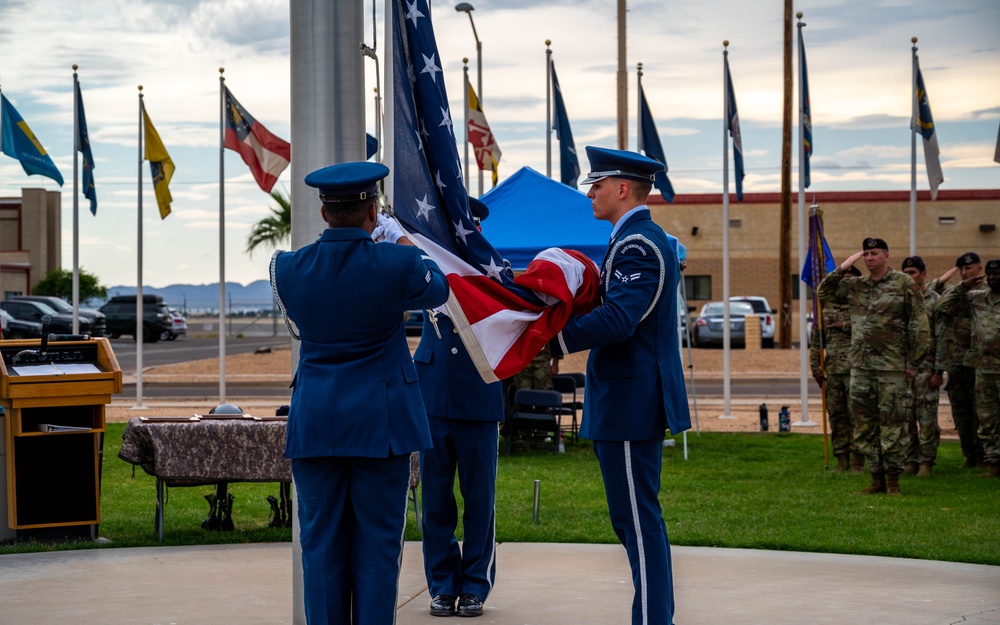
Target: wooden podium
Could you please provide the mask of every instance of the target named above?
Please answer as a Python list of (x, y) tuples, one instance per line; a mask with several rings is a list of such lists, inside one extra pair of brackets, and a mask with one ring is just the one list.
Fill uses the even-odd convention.
[(46, 531), (61, 528), (89, 529), (92, 538), (100, 519), (100, 482), (106, 407), (113, 395), (122, 391), (122, 373), (107, 338), (81, 340), (50, 342), (41, 354), (41, 340), (20, 340), (0, 341), (0, 404), (4, 409), (4, 439), (6, 503), (6, 525), (15, 532), (44, 535)]

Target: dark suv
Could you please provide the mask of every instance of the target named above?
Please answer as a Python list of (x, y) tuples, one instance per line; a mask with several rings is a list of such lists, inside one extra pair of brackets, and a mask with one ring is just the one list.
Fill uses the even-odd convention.
[[(49, 332), (59, 334), (72, 334), (72, 314), (60, 313), (45, 303), (36, 301), (11, 299), (0, 302), (0, 308), (7, 311), (13, 318), (36, 323), (43, 323), (42, 317), (46, 315), (50, 317)], [(91, 324), (90, 320), (81, 316), (79, 320), (79, 330), (81, 334), (91, 334)]]
[[(137, 306), (136, 295), (123, 295), (113, 297), (99, 309), (106, 316), (107, 334), (110, 338), (117, 338), (122, 335), (136, 336), (136, 310)], [(168, 307), (164, 302), (162, 297), (157, 295), (143, 295), (143, 342), (152, 343), (157, 342), (164, 333), (172, 330), (172, 319)]]
[[(60, 297), (50, 296), (27, 295), (25, 296), (16, 296), (9, 298), (13, 301), (34, 301), (43, 303), (48, 305), (57, 312), (72, 316), (73, 310), (73, 306)], [(98, 310), (94, 309), (81, 307), (79, 310), (79, 316), (81, 323), (85, 317), (90, 321), (90, 335), (96, 337), (100, 337), (104, 336), (106, 329), (106, 322), (105, 315)], [(81, 333), (83, 333), (81, 326)]]

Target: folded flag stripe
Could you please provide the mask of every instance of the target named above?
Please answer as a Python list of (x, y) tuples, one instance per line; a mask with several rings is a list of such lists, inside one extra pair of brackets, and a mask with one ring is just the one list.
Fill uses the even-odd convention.
[(289, 143), (273, 134), (257, 121), (244, 109), (227, 88), (225, 89), (226, 124), (224, 142), (224, 146), (239, 153), (245, 162), (250, 168), (254, 178), (262, 190), (269, 193), (280, 175), (289, 165), (291, 156)]
[(0, 141), (0, 151), (20, 161), (22, 167), (27, 175), (41, 175), (52, 179), (62, 186), (64, 182), (63, 177), (43, 147), (29, 127), (6, 97), (0, 92)]
[[(436, 262), (447, 277), (452, 291), (446, 309), (484, 380), (492, 382), (520, 371), (555, 334), (571, 313), (566, 308), (579, 306), (576, 293), (597, 293), (596, 285), (589, 291), (585, 285), (599, 283), (595, 264), (577, 253), (552, 253), (552, 257), (587, 266), (557, 271), (554, 266), (539, 266), (515, 279), (498, 253), (472, 222), (443, 79), (439, 79), (439, 56), (426, 0), (397, 0), (393, 1), (393, 87), (392, 204), (393, 212), (414, 243)], [(543, 275), (558, 283), (538, 289), (538, 277)], [(548, 257), (535, 263), (556, 263)], [(573, 278), (586, 275), (587, 281)]]

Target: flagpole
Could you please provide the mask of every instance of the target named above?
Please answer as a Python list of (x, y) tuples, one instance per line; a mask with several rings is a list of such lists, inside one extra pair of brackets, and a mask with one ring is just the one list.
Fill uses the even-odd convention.
[(643, 65), (640, 61), (637, 65), (637, 139), (636, 150), (641, 153), (645, 153), (643, 140), (642, 111), (641, 98), (642, 100), (642, 69)]
[(72, 315), (72, 334), (79, 334), (79, 256), (78, 252), (79, 240), (79, 177), (78, 154), (81, 147), (79, 139), (80, 130), (79, 109), (80, 104), (79, 100), (78, 65), (73, 64), (74, 102), (74, 139), (73, 162), (74, 177), (73, 192), (73, 238), (72, 242), (73, 254), (72, 295), (73, 310)]
[(552, 64), (551, 59), (552, 52), (550, 48), (551, 42), (550, 38), (545, 40), (546, 50), (546, 176), (552, 179), (552, 161), (551, 150), (552, 128), (552, 121), (551, 117), (552, 111), (552, 87), (551, 68)]
[(144, 158), (143, 144), (144, 108), (142, 89), (142, 85), (138, 86), (139, 96), (138, 160), (137, 203), (138, 210), (137, 219), (137, 273), (136, 312), (137, 316), (135, 333), (136, 355), (136, 403), (134, 409), (144, 409), (143, 402), (143, 330), (144, 312), (142, 271), (143, 267), (143, 234), (142, 211), (143, 204), (142, 181), (142, 169)]
[(220, 274), (219, 287), (219, 404), (226, 403), (226, 337), (225, 316), (225, 216), (224, 150), (225, 136), (225, 88), (224, 67), (219, 67), (220, 93), (220, 131), (219, 166), (219, 270)]
[(723, 246), (723, 307), (724, 317), (723, 321), (724, 375), (724, 407), (723, 414), (718, 418), (729, 419), (734, 418), (731, 412), (731, 388), (730, 365), (731, 338), (730, 319), (730, 303), (729, 299), (730, 285), (729, 226), (730, 221), (729, 210), (729, 202), (728, 149), (729, 145), (728, 130), (728, 124), (731, 113), (729, 109), (728, 72), (728, 40), (724, 40), (724, 60), (723, 93), (724, 97), (723, 144), (723, 207), (722, 224)]
[(469, 164), (469, 107), (470, 103), (469, 94), (469, 88), (470, 86), (468, 74), (469, 69), (468, 64), (469, 58), (463, 57), (464, 95), (465, 110), (464, 153), (465, 177), (465, 183), (467, 194), (471, 193), (470, 181)]
[(912, 56), (911, 99), (911, 178), (910, 201), (910, 222), (909, 255), (912, 256), (916, 254), (916, 208), (917, 200), (916, 177), (916, 145), (918, 106), (917, 81), (917, 37), (911, 37), (912, 46), (911, 51)]
[[(803, 13), (798, 11), (797, 16), (799, 55), (798, 71), (799, 87), (799, 164), (798, 187), (798, 247), (799, 251), (798, 266), (803, 267), (806, 255), (806, 222), (804, 165), (806, 156), (804, 139), (805, 127), (804, 109), (806, 104), (805, 83), (803, 79), (803, 28), (807, 25), (802, 21)], [(795, 426), (813, 426), (818, 425), (809, 418), (808, 409), (809, 380), (807, 360), (808, 345), (806, 320), (807, 312), (806, 300), (800, 283), (799, 311), (800, 391), (800, 399), (801, 407), (800, 420)]]

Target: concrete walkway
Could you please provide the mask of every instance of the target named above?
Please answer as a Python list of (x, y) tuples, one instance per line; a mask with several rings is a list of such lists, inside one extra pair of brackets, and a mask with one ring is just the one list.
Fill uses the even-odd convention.
[[(983, 625), (1000, 623), (1000, 567), (891, 558), (710, 548), (677, 547), (673, 549), (677, 604), (676, 622), (681, 625), (808, 625), (812, 624), (935, 625)], [(291, 543), (88, 550), (0, 556), (0, 625), (226, 625), (291, 624)], [(628, 622), (632, 590), (624, 549), (616, 545), (502, 543), (498, 547), (498, 579), (483, 616), (472, 623), (523, 625), (604, 625)], [(396, 625), (441, 624), (427, 612), (428, 600), (422, 569), (420, 542), (405, 545)]]

